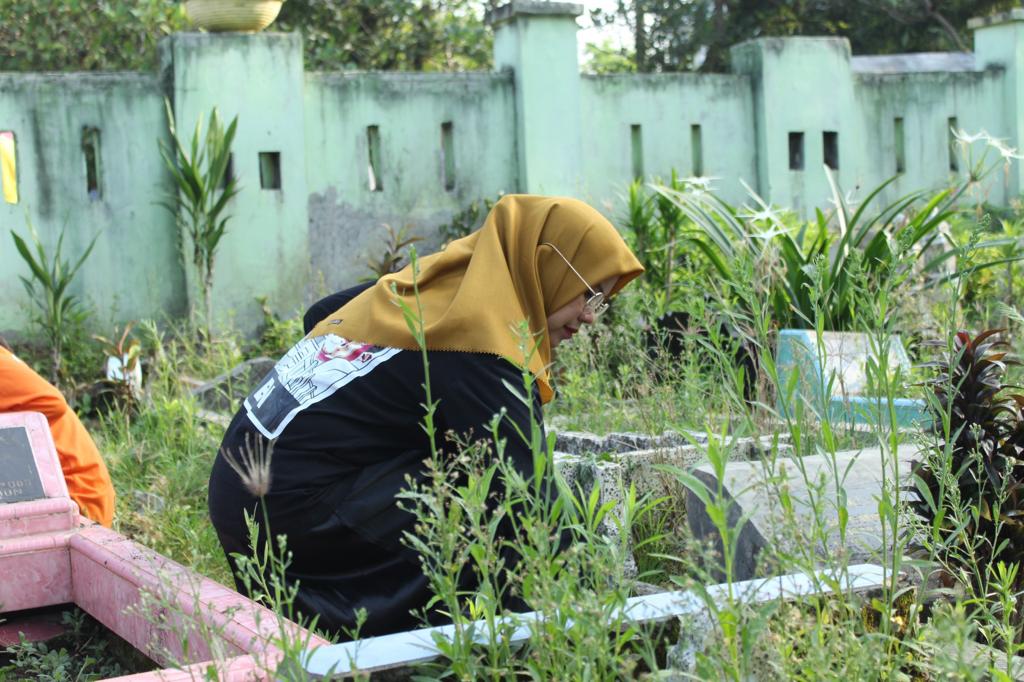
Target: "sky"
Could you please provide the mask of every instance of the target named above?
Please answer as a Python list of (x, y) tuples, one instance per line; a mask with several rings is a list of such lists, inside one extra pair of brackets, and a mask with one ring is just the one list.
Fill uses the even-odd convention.
[(607, 11), (613, 11), (617, 5), (617, 0), (588, 0), (580, 3), (584, 8), (584, 12), (577, 20), (577, 24), (581, 27), (577, 35), (579, 61), (582, 66), (585, 60), (585, 46), (589, 43), (599, 43), (606, 39), (610, 39), (613, 45), (631, 45), (631, 34), (627, 27), (617, 25), (600, 28), (594, 27), (590, 19), (590, 9), (601, 9)]

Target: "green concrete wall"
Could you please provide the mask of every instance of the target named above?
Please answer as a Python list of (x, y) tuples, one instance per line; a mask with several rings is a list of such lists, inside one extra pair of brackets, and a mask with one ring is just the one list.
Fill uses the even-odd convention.
[[(179, 135), (190, 135), (197, 120), (216, 106), (225, 123), (237, 115), (239, 121), (233, 151), (233, 168), (242, 190), (228, 208), (232, 217), (216, 259), (214, 286), (217, 325), (231, 324), (251, 332), (261, 317), (255, 297), (266, 295), (275, 308), (289, 312), (304, 305), (304, 286), (310, 279), (306, 201), (308, 197), (304, 104), (304, 81), (301, 38), (298, 34), (233, 35), (182, 33), (173, 35), (161, 44), (161, 64), (170, 94)], [(279, 153), (281, 189), (261, 188), (259, 153)], [(196, 285), (188, 286), (189, 302), (200, 306)]]
[[(184, 280), (177, 253), (173, 223), (169, 214), (156, 203), (167, 188), (168, 177), (158, 153), (157, 141), (166, 129), (163, 96), (157, 77), (149, 74), (0, 74), (0, 129), (15, 132), (19, 204), (0, 203), (0, 330), (8, 332), (26, 329), (28, 298), (18, 277), (29, 272), (15, 250), (10, 229), (28, 238), (27, 220), (34, 225), (43, 243), (53, 250), (62, 228), (65, 232), (64, 255), (75, 259), (98, 232), (96, 247), (74, 283), (73, 293), (84, 296), (96, 311), (95, 323), (109, 335), (113, 321), (182, 314), (185, 310), (182, 294)], [(100, 197), (89, 198), (81, 131), (86, 127), (100, 129)]]
[[(383, 224), (428, 238), (427, 243), (418, 245), (421, 251), (436, 247), (436, 228), (475, 200), (518, 189), (515, 137), (514, 95), (510, 74), (468, 73), (459, 74), (315, 73), (306, 76), (305, 106), (310, 264), (315, 274), (307, 287), (308, 299), (316, 295), (321, 285), (331, 289), (352, 284), (370, 273), (365, 261), (382, 250), (387, 234)], [(376, 125), (380, 148), (379, 171), (380, 191), (372, 191), (368, 179), (369, 150), (367, 128)], [(449, 159), (445, 158), (441, 127), (450, 123)], [(444, 173), (446, 160), (452, 175)]]
[[(758, 166), (756, 188), (759, 194), (774, 203), (792, 209), (801, 215), (807, 215), (810, 207), (825, 205), (829, 195), (827, 179), (823, 171), (822, 135), (826, 131), (839, 131), (839, 181), (842, 186), (850, 186), (850, 164), (841, 161), (850, 158), (855, 146), (861, 143), (849, 135), (854, 114), (849, 46), (845, 40), (822, 38), (770, 38), (748, 42), (733, 48), (734, 70), (752, 79), (754, 116), (757, 120), (755, 150)], [(791, 132), (804, 134), (803, 170), (790, 170), (789, 136)]]
[(494, 51), (494, 68), (510, 71), (514, 77), (517, 153), (520, 191), (531, 193), (580, 196), (586, 189), (581, 177), (583, 140), (580, 122), (582, 113), (574, 18), (579, 12), (578, 6), (570, 3), (511, 3), (491, 17), (495, 30)]
[[(1004, 136), (1019, 149), (1024, 147), (1024, 9), (1014, 9), (1001, 15), (973, 20), (968, 24), (974, 31), (974, 52), (978, 65), (986, 69), (1002, 72), (992, 87), (990, 98), (975, 103), (980, 109), (988, 105), (992, 116), (1000, 117), (999, 135)], [(1024, 193), (1024, 176), (1018, 163), (1008, 170), (1007, 186), (1008, 196), (1012, 198)]]
[[(702, 161), (702, 175), (717, 178), (714, 183), (731, 200), (740, 202), (746, 195), (740, 180), (756, 185), (754, 132), (750, 124), (752, 100), (749, 78), (726, 74), (653, 74), (643, 75), (588, 76), (582, 79), (583, 125), (583, 174), (585, 186), (583, 197), (614, 216), (624, 208), (620, 199), (634, 178), (634, 147), (639, 146), (644, 178), (668, 178), (673, 168), (683, 177), (695, 174), (692, 142), (694, 125), (700, 126), (700, 149)], [(639, 126), (637, 137), (632, 126)]]
[[(255, 298), (266, 294), (272, 307), (286, 315), (301, 310), (324, 291), (350, 285), (367, 276), (366, 258), (379, 252), (385, 238), (384, 223), (426, 237), (425, 250), (438, 244), (436, 228), (472, 201), (516, 191), (572, 194), (588, 200), (613, 217), (621, 214), (621, 196), (635, 175), (666, 177), (670, 171), (716, 177), (715, 186), (733, 203), (745, 201), (744, 182), (772, 203), (807, 215), (830, 199), (823, 165), (825, 131), (837, 134), (838, 178), (842, 188), (857, 197), (895, 173), (894, 118), (903, 118), (905, 169), (885, 198), (949, 181), (948, 121), (970, 131), (983, 129), (1019, 148), (1024, 138), (1024, 10), (975, 24), (975, 55), (949, 55), (914, 61), (915, 68), (866, 68), (841, 38), (758, 39), (733, 48), (733, 74), (580, 76), (575, 47), (577, 4), (517, 1), (493, 13), (496, 72), (462, 74), (304, 73), (298, 35), (176, 34), (163, 41), (157, 74), (0, 74), (0, 129), (17, 135), (20, 204), (0, 203), (0, 226), (24, 232), (28, 217), (51, 248), (65, 225), (67, 254), (79, 254), (94, 233), (102, 236), (74, 287), (96, 309), (96, 326), (107, 332), (114, 321), (182, 315), (198, 301), (198, 291), (179, 259), (173, 220), (156, 202), (173, 189), (157, 151), (157, 140), (167, 137), (163, 98), (169, 99), (178, 130), (189, 132), (216, 105), (225, 119), (240, 116), (233, 163), (243, 190), (230, 206), (232, 218), (215, 266), (216, 323), (253, 331), (261, 318)], [(24, 331), (28, 326), (20, 275), (28, 274), (6, 233), (0, 238), (0, 333)], [(88, 196), (82, 139), (86, 127), (100, 130), (100, 196)], [(983, 190), (991, 202), (1004, 204), (1022, 194), (1021, 175), (1015, 166), (1009, 174), (993, 173)], [(259, 153), (279, 153), (281, 188), (261, 188)], [(790, 169), (789, 135), (803, 132), (803, 169)], [(694, 126), (700, 126), (701, 169), (694, 168)], [(370, 157), (374, 157), (376, 189), (369, 180)], [(954, 64), (947, 70), (922, 68), (921, 64)]]
[[(838, 169), (834, 174), (841, 189), (856, 198), (893, 176), (897, 177), (879, 198), (888, 202), (911, 191), (939, 187), (951, 180), (949, 150), (950, 120), (954, 118), (958, 127), (971, 132), (985, 130), (997, 136), (1013, 139), (999, 96), (1005, 70), (995, 65), (971, 71), (886, 73), (858, 72), (852, 67), (848, 41), (834, 38), (768, 38), (742, 43), (731, 50), (735, 70), (751, 79), (756, 138), (757, 191), (774, 204), (794, 209), (800, 216), (809, 217), (815, 207), (828, 206), (831, 192), (824, 169), (824, 136), (827, 131), (837, 134)], [(1019, 192), (1009, 192), (1003, 177), (992, 175), (984, 190), (993, 202), (1004, 204)], [(803, 169), (795, 170), (791, 166), (789, 134), (803, 134)], [(902, 119), (904, 169), (897, 173), (896, 118)]]
[[(855, 103), (853, 129), (859, 131), (855, 144), (851, 145), (855, 165), (851, 173), (844, 176), (844, 188), (869, 188), (882, 177), (897, 176), (881, 197), (884, 201), (891, 201), (910, 192), (924, 188), (939, 187), (966, 171), (966, 161), (957, 155), (958, 173), (950, 170), (950, 119), (955, 117), (958, 127), (971, 132), (986, 130), (1003, 137), (1007, 128), (1003, 110), (989, 105), (997, 99), (1002, 74), (997, 68), (981, 72), (878, 75), (859, 75), (854, 82)], [(1020, 193), (1009, 188), (1010, 177), (1000, 168), (988, 177), (983, 191), (991, 202), (1003, 206)], [(896, 174), (896, 158), (895, 122), (896, 117), (903, 118), (905, 172)], [(995, 161), (999, 156), (990, 153), (989, 162)], [(975, 145), (974, 152), (980, 152), (981, 145)]]

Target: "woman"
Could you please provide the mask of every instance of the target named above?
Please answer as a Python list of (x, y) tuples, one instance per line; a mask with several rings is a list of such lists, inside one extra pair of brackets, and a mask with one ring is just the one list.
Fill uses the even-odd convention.
[[(438, 438), (438, 447), (446, 447), (445, 433), (484, 435), (494, 414), (507, 411), (499, 432), (508, 441), (504, 453), (526, 477), (532, 474), (532, 454), (515, 432), (530, 433), (530, 409), (510, 393), (503, 382), (522, 386), (522, 366), (536, 376), (533, 415), (553, 396), (547, 377), (553, 349), (603, 312), (608, 300), (643, 269), (611, 224), (593, 208), (574, 199), (513, 195), (501, 198), (478, 231), (419, 261), (417, 304), (411, 266), (360, 290), (344, 291), (314, 305), (306, 317), (308, 335), (293, 347), (253, 392), (229, 426), (210, 478), (210, 515), (226, 553), (248, 553), (242, 510), (255, 511), (262, 494), (273, 535), (285, 534), (293, 559), (286, 578), (300, 583), (296, 606), (305, 616), (319, 615), (318, 627), (337, 632), (354, 627), (356, 610), (364, 607), (369, 616), (360, 633), (365, 636), (410, 629), (419, 623), (410, 612), (423, 609), (431, 595), (415, 554), (401, 543), (403, 531), (412, 531), (414, 517), (398, 508), (395, 495), (405, 487), (406, 476), (418, 478), (431, 449), (421, 425), (424, 414), (423, 362), (418, 348), (395, 298), (422, 312)], [(245, 483), (229, 461), (267, 448), (274, 441), (269, 476), (247, 475)], [(525, 319), (536, 336), (536, 352), (524, 359), (514, 327)]]
[(82, 515), (104, 526), (111, 527), (115, 508), (115, 492), (107, 467), (90, 435), (58, 389), (52, 385), (11, 352), (4, 341), (0, 338), (0, 413), (7, 412), (33, 411), (42, 413), (47, 419), (70, 496), (77, 504)]

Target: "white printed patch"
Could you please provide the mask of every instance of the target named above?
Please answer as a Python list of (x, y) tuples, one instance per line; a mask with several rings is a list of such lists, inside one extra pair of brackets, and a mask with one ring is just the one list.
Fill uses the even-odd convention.
[(328, 397), (355, 378), (368, 374), (377, 366), (402, 351), (398, 349), (350, 341), (333, 334), (303, 339), (291, 348), (244, 401), (244, 408), (249, 419), (263, 435), (270, 439), (277, 438), (298, 412)]

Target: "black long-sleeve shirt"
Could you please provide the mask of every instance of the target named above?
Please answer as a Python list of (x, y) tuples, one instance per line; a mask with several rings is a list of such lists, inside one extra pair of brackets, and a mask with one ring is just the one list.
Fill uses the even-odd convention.
[[(259, 440), (275, 439), (271, 467), (271, 487), (265, 498), (272, 535), (286, 534), (293, 559), (287, 578), (300, 583), (297, 608), (307, 616), (320, 615), (319, 626), (337, 632), (354, 626), (356, 608), (365, 607), (370, 616), (361, 633), (367, 636), (411, 628), (418, 624), (410, 610), (423, 608), (431, 595), (415, 554), (401, 543), (402, 532), (412, 532), (414, 517), (398, 507), (396, 496), (406, 485), (406, 477), (419, 478), (431, 446), (422, 427), (425, 377), (421, 353), (348, 342), (329, 335), (300, 341), (250, 395), (227, 429), (221, 449), (236, 453)], [(530, 408), (512, 395), (505, 385), (522, 386), (522, 369), (497, 356), (474, 352), (428, 351), (429, 375), (433, 397), (438, 403), (435, 419), (439, 449), (452, 447), (443, 437), (447, 432), (487, 439), (493, 417), (504, 409), (498, 435), (506, 441), (504, 455), (527, 477), (534, 473), (530, 447), (517, 433), (530, 434)], [(209, 501), (211, 518), (226, 551), (248, 553), (242, 510), (256, 510), (259, 503), (219, 454), (211, 475)], [(307, 330), (365, 287), (336, 294), (315, 304), (304, 318)], [(541, 424), (540, 393), (533, 389), (533, 419)]]

